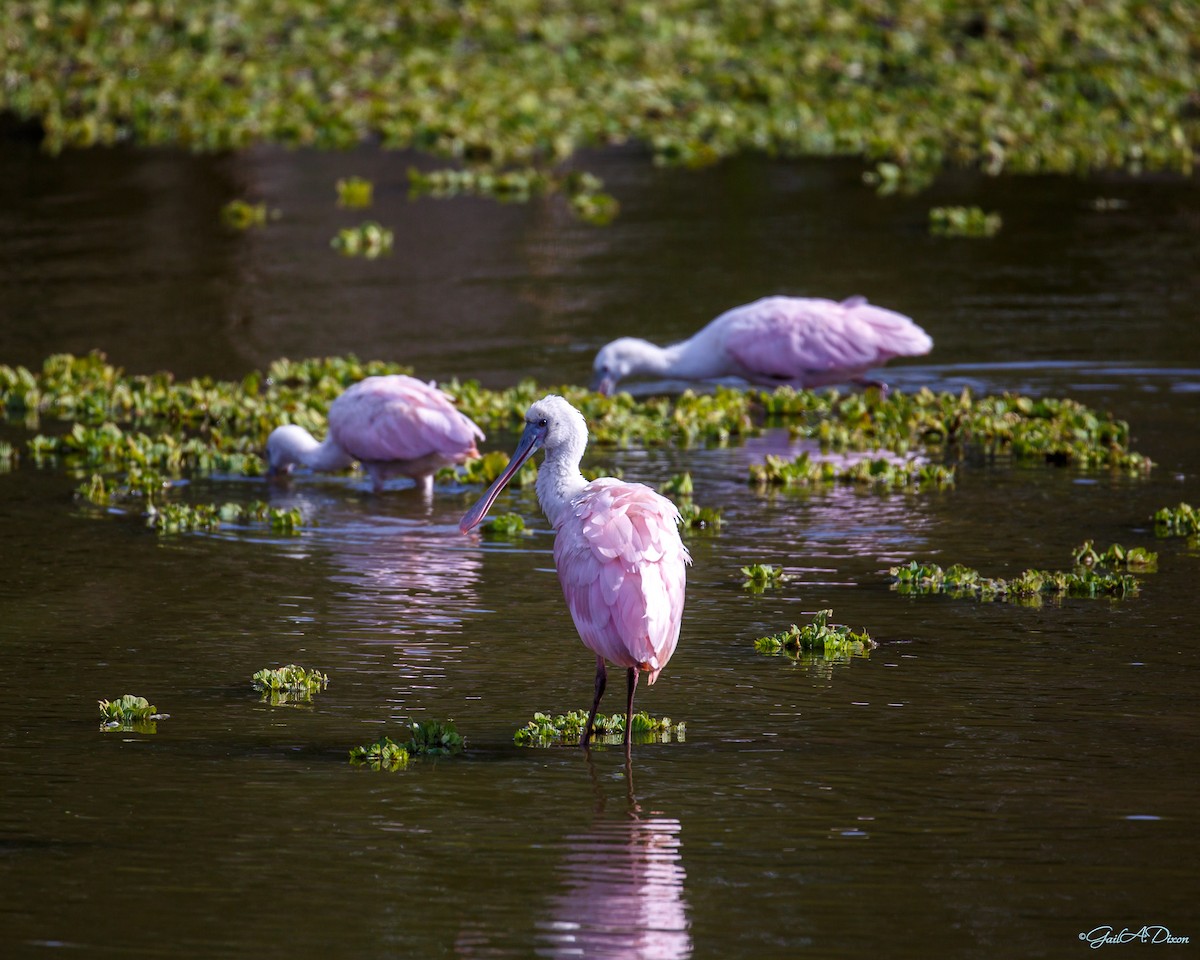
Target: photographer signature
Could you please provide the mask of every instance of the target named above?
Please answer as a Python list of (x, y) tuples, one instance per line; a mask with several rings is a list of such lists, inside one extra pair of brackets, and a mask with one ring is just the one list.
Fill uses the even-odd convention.
[(1087, 932), (1081, 932), (1078, 936), (1079, 940), (1086, 942), (1093, 950), (1103, 946), (1116, 945), (1137, 942), (1152, 944), (1186, 944), (1190, 942), (1189, 937), (1172, 935), (1169, 929), (1162, 925), (1145, 926), (1135, 930), (1123, 928), (1118, 932), (1110, 925), (1096, 927)]

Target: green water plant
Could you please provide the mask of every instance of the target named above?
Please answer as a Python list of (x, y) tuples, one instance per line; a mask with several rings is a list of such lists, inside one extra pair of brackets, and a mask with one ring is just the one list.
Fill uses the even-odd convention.
[(371, 206), (373, 199), (373, 183), (369, 180), (356, 176), (350, 176), (343, 178), (339, 178), (335, 183), (338, 199), (338, 204), (343, 207), (352, 208), (363, 208)]
[(1044, 598), (1092, 598), (1101, 597), (1120, 598), (1136, 596), (1140, 588), (1139, 581), (1129, 573), (1110, 573), (1082, 567), (1079, 573), (1028, 569), (1012, 579), (984, 577), (975, 569), (956, 564), (944, 569), (936, 564), (920, 564), (914, 560), (905, 565), (889, 568), (889, 574), (893, 578), (892, 589), (905, 595), (937, 594), (988, 601), (1011, 601), (1037, 605)]
[(521, 515), (509, 512), (494, 515), (483, 525), (482, 530), (486, 536), (501, 538), (517, 538), (526, 534), (526, 525), (524, 519)]
[(465, 749), (465, 740), (456, 730), (451, 721), (432, 721), (414, 722), (410, 725), (410, 736), (407, 742), (400, 744), (383, 734), (376, 742), (352, 748), (349, 757), (352, 764), (369, 766), (377, 770), (397, 770), (406, 767), (410, 761), (418, 756), (449, 756), (463, 753)]
[[(556, 744), (578, 744), (587, 721), (588, 710), (575, 710), (557, 715), (535, 712), (532, 720), (514, 733), (514, 743), (524, 746), (546, 747)], [(669, 718), (654, 718), (643, 711), (633, 714), (631, 722), (631, 736), (641, 742), (670, 742), (673, 736), (677, 742), (682, 742), (686, 735), (686, 723), (674, 722)], [(594, 742), (620, 743), (624, 735), (625, 714), (606, 715), (597, 713), (594, 724)]]
[(813, 458), (807, 450), (791, 460), (768, 454), (763, 463), (749, 465), (750, 482), (758, 486), (803, 487), (833, 483), (847, 483), (861, 486), (893, 490), (902, 489), (943, 488), (954, 483), (955, 467), (911, 460), (899, 460), (884, 457), (830, 460)]
[(225, 204), (221, 209), (221, 221), (235, 230), (243, 231), (266, 224), (268, 216), (268, 211), (265, 203), (253, 203), (240, 199), (235, 199)]
[(720, 509), (696, 506), (692, 498), (694, 486), (690, 473), (685, 472), (671, 477), (661, 485), (660, 492), (674, 501), (679, 512), (681, 526), (685, 532), (701, 531), (712, 532), (719, 531), (722, 521)]
[(989, 213), (978, 207), (949, 206), (931, 208), (929, 212), (929, 224), (930, 232), (935, 235), (958, 237), (992, 237), (999, 231), (1002, 225), (1001, 214), (993, 212)]
[(741, 573), (744, 578), (742, 585), (743, 589), (755, 593), (762, 593), (765, 589), (778, 587), (793, 579), (782, 567), (776, 567), (772, 565), (755, 562), (751, 564), (741, 567)]
[(870, 650), (877, 646), (865, 629), (856, 632), (846, 625), (828, 623), (833, 614), (831, 609), (816, 611), (811, 622), (803, 626), (792, 624), (790, 628), (780, 633), (759, 638), (753, 643), (757, 652), (770, 655), (786, 654), (796, 658), (815, 655), (828, 659), (847, 659), (852, 656), (866, 656)]
[(16, 448), (11, 444), (4, 441), (0, 441), (0, 471), (8, 471), (14, 468), (18, 462), (19, 458), (19, 454)]
[(158, 713), (156, 707), (152, 705), (143, 697), (130, 694), (126, 694), (115, 700), (99, 700), (98, 705), (102, 717), (101, 730), (133, 730), (139, 732), (156, 732), (156, 721), (167, 718), (167, 714)]
[(1193, 537), (1200, 533), (1200, 510), (1185, 502), (1181, 502), (1175, 507), (1163, 507), (1156, 511), (1153, 517), (1155, 532), (1159, 537), (1178, 536), (1186, 536)]
[(407, 767), (410, 757), (408, 750), (384, 734), (378, 740), (370, 744), (353, 747), (349, 752), (349, 760), (352, 765), (363, 765), (379, 771), (395, 771)]
[(457, 731), (452, 721), (429, 720), (421, 722), (413, 722), (410, 727), (410, 739), (404, 746), (410, 756), (424, 755), (429, 756), (447, 756), (461, 754), (465, 749), (465, 740)]
[(394, 241), (394, 234), (392, 230), (383, 226), (376, 221), (366, 221), (356, 226), (341, 228), (331, 241), (331, 246), (347, 256), (361, 256), (368, 259), (374, 259), (391, 252)]
[(251, 677), (252, 686), (274, 705), (285, 704), (293, 700), (309, 701), (312, 695), (326, 688), (329, 682), (327, 675), (315, 669), (306, 668), (293, 663), (277, 668), (262, 668)]
[(1115, 543), (1103, 550), (1096, 550), (1093, 540), (1088, 540), (1071, 551), (1075, 565), (1090, 568), (1100, 566), (1112, 569), (1119, 568), (1152, 572), (1157, 569), (1157, 553), (1138, 547), (1127, 548)]

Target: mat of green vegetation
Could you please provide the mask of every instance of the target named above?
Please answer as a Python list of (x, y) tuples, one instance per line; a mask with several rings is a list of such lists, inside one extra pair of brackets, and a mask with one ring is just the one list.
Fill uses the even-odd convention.
[(880, 185), (918, 185), (945, 164), (967, 165), (995, 173), (1159, 168), (1190, 172), (1200, 128), (1195, 79), (1200, 72), (1200, 4), (1186, 0), (896, 0), (746, 2), (742, 0), (415, 0), (401, 4), (348, 0), (216, 0), (206, 3), (29, 1), (0, 4), (0, 108), (42, 125), (48, 149), (124, 141), (215, 150), (266, 142), (340, 148), (367, 140), (500, 167), (559, 164), (581, 148), (633, 142), (645, 145), (661, 163), (701, 164), (747, 150), (783, 155), (861, 155), (873, 164)]

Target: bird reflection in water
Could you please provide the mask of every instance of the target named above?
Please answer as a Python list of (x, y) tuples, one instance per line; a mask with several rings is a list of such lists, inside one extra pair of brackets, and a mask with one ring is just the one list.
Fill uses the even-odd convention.
[(457, 534), (457, 509), (415, 505), (404, 511), (390, 503), (382, 509), (375, 498), (351, 499), (301, 487), (271, 495), (272, 507), (299, 508), (308, 523), (298, 536), (279, 546), (297, 558), (319, 560), (326, 569), (324, 579), (333, 587), (295, 613), (300, 621), (319, 618), (357, 649), (366, 669), (376, 672), (383, 647), (396, 651), (391, 664), (396, 681), (403, 686), (423, 686), (442, 678), (449, 662), (462, 662), (465, 652), (461, 628), (463, 616), (477, 605), (482, 566), (482, 550)]
[(598, 798), (595, 819), (589, 831), (564, 838), (566, 853), (560, 867), (562, 891), (549, 898), (545, 919), (537, 923), (537, 955), (556, 958), (620, 958), (626, 960), (674, 960), (692, 956), (692, 945), (684, 887), (686, 876), (681, 860), (681, 825), (678, 819), (643, 812), (633, 793), (632, 765), (627, 756), (625, 766), (627, 793), (624, 812), (607, 814), (602, 785), (598, 781), (593, 758), (586, 757)]

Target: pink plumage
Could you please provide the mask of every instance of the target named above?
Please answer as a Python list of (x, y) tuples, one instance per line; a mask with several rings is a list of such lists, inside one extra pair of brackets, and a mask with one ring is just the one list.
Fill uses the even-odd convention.
[(450, 397), (435, 386), (405, 375), (370, 376), (348, 388), (332, 402), (328, 414), (328, 435), (320, 444), (298, 425), (286, 425), (275, 429), (267, 440), (268, 470), (271, 474), (288, 472), (298, 462), (316, 471), (340, 470), (357, 460), (369, 474), (376, 492), (391, 475), (410, 476), (425, 492), (431, 492), (433, 475), (442, 467), (455, 465), (479, 456), (475, 441), (485, 439), (479, 427), (455, 407)]
[(459, 524), (464, 533), (480, 523), (502, 488), (539, 447), (546, 451), (536, 484), (539, 502), (555, 530), (554, 558), (559, 580), (581, 640), (597, 657), (594, 701), (581, 743), (587, 745), (606, 682), (605, 660), (627, 670), (626, 742), (628, 746), (635, 688), (641, 671), (653, 683), (672, 655), (677, 644), (684, 603), (686, 566), (691, 561), (679, 535), (677, 507), (647, 486), (608, 478), (586, 482), (578, 470), (588, 435), (583, 416), (562, 397), (551, 395), (533, 404), (526, 415), (526, 428), (508, 466)]
[(798, 388), (812, 388), (847, 381), (863, 382), (867, 371), (895, 357), (923, 355), (932, 349), (932, 339), (907, 316), (869, 303), (862, 297), (853, 297), (840, 302), (826, 299), (771, 296), (725, 311), (688, 340), (663, 348), (635, 338), (620, 338), (600, 350), (594, 362), (595, 388), (608, 394), (621, 378), (640, 372), (696, 380), (737, 377), (762, 386), (792, 385)]
[(482, 431), (455, 407), (448, 395), (431, 385), (406, 375), (371, 376), (350, 387), (333, 402), (328, 413), (329, 432), (346, 452), (360, 462), (412, 461), (435, 454), (453, 459), (475, 447), (475, 441), (484, 439)]
[(646, 486), (603, 477), (589, 484), (572, 500), (570, 513), (556, 529), (554, 557), (563, 592), (575, 624), (586, 647), (616, 666), (644, 670), (651, 685), (673, 654), (677, 641), (684, 601), (686, 551), (678, 535), (678, 512), (672, 503)]

